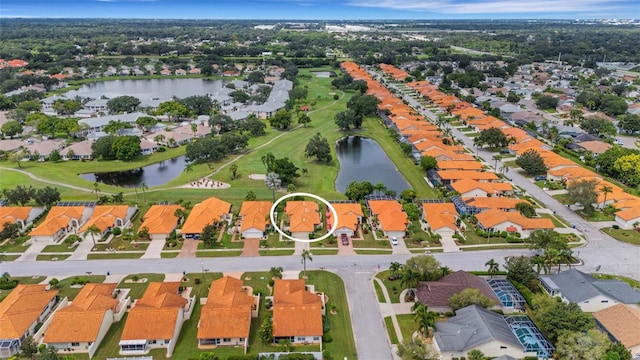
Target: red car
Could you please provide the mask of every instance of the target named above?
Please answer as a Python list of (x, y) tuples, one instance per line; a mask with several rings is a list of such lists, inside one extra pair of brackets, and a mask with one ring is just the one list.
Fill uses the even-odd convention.
[(342, 245), (349, 245), (349, 243), (348, 236), (345, 234), (341, 234), (341, 237)]

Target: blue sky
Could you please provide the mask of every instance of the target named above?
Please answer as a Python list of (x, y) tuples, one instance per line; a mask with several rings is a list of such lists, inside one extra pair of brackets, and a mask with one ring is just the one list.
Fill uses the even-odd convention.
[(0, 17), (111, 18), (170, 18), (193, 19), (391, 19), (528, 19), (534, 18), (567, 19), (617, 18), (618, 19), (640, 18), (640, 5), (638, 0), (1, 0), (0, 5)]

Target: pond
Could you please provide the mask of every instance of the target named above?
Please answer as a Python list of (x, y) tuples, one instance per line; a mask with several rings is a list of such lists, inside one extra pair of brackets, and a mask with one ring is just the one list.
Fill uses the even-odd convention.
[(221, 80), (210, 80), (199, 78), (189, 78), (179, 79), (174, 78), (170, 79), (119, 80), (106, 81), (84, 84), (77, 90), (69, 91), (66, 96), (70, 98), (77, 96), (92, 98), (97, 99), (103, 96), (110, 98), (126, 95), (135, 97), (141, 100), (143, 103), (154, 98), (165, 99), (169, 99), (173, 96), (180, 98), (184, 98), (190, 96), (212, 94), (222, 88), (225, 83)]
[(336, 189), (343, 193), (348, 185), (353, 181), (370, 181), (372, 184), (383, 183), (388, 189), (396, 191), (398, 196), (403, 190), (410, 188), (410, 186), (404, 177), (397, 169), (394, 164), (388, 157), (382, 148), (375, 140), (356, 136), (348, 136), (337, 141), (336, 146), (336, 152), (338, 160), (340, 164), (340, 168), (336, 182)]
[(91, 182), (97, 182), (116, 186), (133, 188), (139, 186), (143, 181), (149, 187), (161, 186), (176, 178), (182, 173), (187, 162), (184, 155), (174, 158), (145, 166), (145, 167), (124, 171), (93, 173), (80, 174), (80, 177)]

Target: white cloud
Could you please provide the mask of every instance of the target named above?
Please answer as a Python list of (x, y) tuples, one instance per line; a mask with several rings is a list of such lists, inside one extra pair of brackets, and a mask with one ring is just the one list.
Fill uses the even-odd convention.
[(353, 6), (383, 8), (402, 10), (433, 12), (456, 14), (477, 14), (500, 13), (538, 13), (561, 12), (590, 12), (611, 11), (614, 6), (614, 1), (602, 0), (524, 0), (518, 1), (506, 0), (463, 2), (458, 2), (450, 0), (348, 0), (348, 4)]

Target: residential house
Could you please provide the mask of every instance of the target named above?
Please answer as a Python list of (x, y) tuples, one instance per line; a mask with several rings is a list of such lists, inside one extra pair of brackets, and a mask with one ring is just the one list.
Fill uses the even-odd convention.
[(231, 204), (215, 197), (210, 197), (194, 206), (181, 229), (181, 233), (184, 239), (193, 239), (197, 240), (205, 227), (209, 225), (224, 221), (229, 222), (232, 216), (231, 211)]
[(493, 209), (479, 213), (475, 216), (478, 221), (478, 226), (485, 231), (494, 232), (501, 232), (505, 231), (509, 233), (520, 233), (523, 238), (527, 238), (532, 231), (539, 230), (554, 229), (555, 227), (550, 218), (528, 218), (524, 216), (519, 212), (505, 212), (498, 209)]
[(151, 240), (160, 240), (164, 241), (176, 228), (180, 219), (176, 214), (177, 209), (184, 211), (182, 207), (178, 205), (153, 205), (147, 212), (142, 219), (144, 219), (138, 230), (146, 229)]
[(0, 358), (8, 358), (19, 353), (22, 342), (29, 336), (33, 336), (36, 332), (36, 328), (38, 324), (44, 322), (50, 312), (55, 306), (58, 290), (50, 290), (48, 285), (26, 285), (20, 284), (7, 295), (0, 304), (0, 341)]
[(21, 232), (25, 230), (28, 226), (32, 225), (35, 220), (36, 219), (41, 216), (44, 211), (44, 208), (40, 207), (22, 206), (12, 207), (4, 206), (0, 208), (0, 228), (4, 228), (5, 223), (15, 223), (19, 225)]
[(468, 356), (469, 351), (475, 349), (480, 350), (486, 357), (510, 356), (518, 359), (530, 356), (536, 357), (537, 353), (533, 351), (527, 351), (520, 342), (503, 316), (475, 305), (457, 310), (456, 316), (448, 318), (446, 322), (439, 323), (433, 337), (433, 343), (436, 349), (440, 354), (440, 359), (449, 360)]
[(452, 161), (442, 160), (437, 162), (437, 169), (446, 171), (453, 170), (480, 171), (483, 167), (482, 163), (475, 161)]
[(293, 237), (299, 239), (308, 239), (310, 234), (314, 232), (317, 227), (321, 226), (321, 218), (318, 204), (313, 201), (287, 201), (284, 211), (287, 215), (289, 220), (289, 229)]
[(240, 231), (243, 238), (256, 238), (261, 239), (265, 237), (266, 231), (271, 224), (269, 216), (270, 216), (270, 211), (273, 204), (269, 201), (245, 201), (242, 205), (239, 214), (241, 220)]
[(638, 308), (640, 301), (640, 291), (619, 280), (601, 280), (575, 269), (568, 269), (557, 274), (542, 276), (540, 278), (541, 284), (547, 293), (555, 297), (557, 296), (566, 302), (576, 303), (584, 312), (594, 312), (602, 310), (618, 304), (626, 304)]
[(58, 242), (66, 235), (70, 233), (75, 233), (86, 220), (92, 212), (93, 208), (82, 206), (52, 206), (44, 221), (30, 232), (31, 239), (36, 242)]
[(422, 213), (423, 219), (430, 230), (435, 233), (442, 235), (453, 236), (457, 231), (456, 220), (460, 217), (453, 203), (425, 203), (422, 204)]
[(615, 221), (620, 224), (621, 227), (628, 229), (638, 228), (640, 223), (640, 206), (637, 206), (625, 209), (615, 212)]
[(182, 285), (178, 282), (151, 282), (141, 299), (138, 299), (129, 313), (119, 341), (120, 354), (129, 355), (146, 354), (149, 350), (157, 348), (166, 348), (167, 357), (171, 356), (177, 343), (183, 322), (189, 319), (193, 310), (195, 298), (184, 298), (178, 293)]
[(484, 211), (493, 209), (497, 209), (503, 211), (516, 211), (517, 204), (522, 203), (528, 203), (528, 201), (520, 199), (515, 198), (501, 197), (467, 197), (462, 199), (467, 206), (472, 206)]
[(475, 180), (481, 182), (495, 181), (499, 179), (499, 178), (495, 173), (491, 172), (486, 172), (470, 170), (443, 170), (439, 171), (436, 171), (437, 176), (436, 181), (444, 185), (448, 185), (454, 182), (459, 180), (466, 179)]
[(61, 154), (63, 160), (91, 160), (93, 151), (92, 148), (93, 140), (83, 140), (83, 141), (71, 144), (60, 151), (60, 156)]
[(632, 358), (640, 357), (640, 309), (622, 304), (618, 304), (611, 307), (592, 313), (599, 328), (604, 332), (608, 334), (612, 341), (621, 343), (627, 349), (631, 352)]
[(104, 337), (113, 323), (122, 319), (130, 302), (130, 298), (125, 296), (129, 292), (116, 293), (116, 283), (99, 284), (89, 283), (84, 286), (69, 305), (53, 313), (51, 321), (45, 331), (45, 335), (42, 342), (59, 350), (70, 349), (75, 352), (85, 352), (89, 354), (89, 358), (93, 357)]
[(248, 345), (248, 341), (252, 316), (257, 316), (259, 297), (247, 293), (247, 288), (243, 287), (242, 281), (232, 277), (226, 276), (213, 282), (210, 287), (208, 297), (203, 307), (198, 326), (197, 338), (199, 348), (208, 348), (216, 346), (242, 346), (246, 352)]
[(448, 187), (453, 190), (458, 192), (463, 197), (485, 197), (492, 196), (511, 195), (513, 192), (513, 188), (511, 184), (507, 182), (483, 182), (470, 179), (463, 179), (451, 183)]
[(325, 306), (323, 294), (318, 294), (314, 293), (313, 286), (305, 284), (305, 279), (291, 280), (284, 280), (276, 279), (274, 284), (273, 301), (273, 336), (276, 343), (280, 340), (287, 340), (294, 344), (321, 344), (323, 333), (322, 318)]
[[(338, 223), (334, 235), (340, 237), (343, 233), (349, 237), (356, 237), (359, 225), (363, 220), (363, 214), (361, 205), (358, 203), (333, 203), (332, 205), (338, 216)], [(332, 221), (327, 220), (327, 223), (332, 225)]]
[(599, 155), (600, 154), (604, 153), (604, 152), (612, 147), (612, 145), (602, 141), (598, 140), (593, 140), (595, 141), (584, 141), (577, 144), (577, 145), (585, 151), (591, 152), (592, 153), (594, 157)]
[(94, 132), (103, 130), (104, 126), (108, 125), (110, 121), (120, 121), (126, 123), (135, 127), (136, 120), (140, 117), (146, 117), (150, 115), (140, 112), (131, 112), (133, 113), (128, 113), (112, 115), (89, 118), (82, 119), (78, 121), (79, 125), (86, 126), (86, 130), (83, 131), (82, 135), (86, 135), (87, 132)]
[(100, 231), (100, 237), (104, 236), (108, 233), (115, 227), (121, 228), (126, 227), (130, 224), (129, 220), (138, 209), (124, 205), (99, 205), (94, 207), (93, 212), (91, 216), (78, 231), (79, 234), (83, 234), (92, 226), (97, 227)]
[[(389, 238), (395, 237), (399, 239), (404, 237), (407, 226), (409, 222), (407, 215), (403, 212), (401, 204), (395, 200), (368, 200), (367, 204), (370, 210), (372, 217), (376, 218), (380, 225), (380, 230), (383, 230), (385, 236)], [(371, 223), (375, 224), (375, 221)]]
[(495, 309), (501, 309), (501, 302), (485, 279), (461, 270), (445, 276), (436, 281), (424, 281), (419, 283), (416, 299), (428, 306), (430, 310), (442, 313), (453, 311), (448, 301), (452, 296), (461, 292), (466, 289), (475, 289), (479, 290), (481, 294), (493, 301)]
[(150, 141), (146, 139), (142, 138), (140, 142), (141, 154), (142, 155), (150, 155), (156, 152), (158, 152), (157, 151), (159, 147), (157, 143)]

